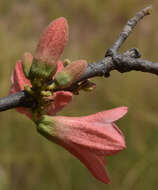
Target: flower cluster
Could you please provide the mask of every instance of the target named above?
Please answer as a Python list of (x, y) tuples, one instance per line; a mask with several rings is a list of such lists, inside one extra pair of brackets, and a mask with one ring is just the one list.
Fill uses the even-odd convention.
[[(123, 135), (114, 122), (124, 116), (127, 112), (127, 107), (121, 107), (97, 113), (89, 116), (75, 117), (55, 116), (58, 111), (72, 101), (72, 93), (64, 90), (66, 88), (70, 86), (79, 79), (86, 69), (88, 63), (84, 60), (79, 60), (72, 62), (66, 61), (65, 68), (63, 62), (59, 58), (62, 53), (68, 39), (68, 26), (65, 18), (58, 18), (48, 26), (42, 35), (37, 46), (34, 56), (29, 53), (25, 53), (23, 59), (17, 62), (11, 79), (12, 83), (10, 94), (25, 90), (35, 99), (35, 106), (31, 108), (27, 108), (21, 107), (17, 108), (17, 111), (26, 115), (35, 122), (38, 132), (53, 142), (62, 146), (81, 161), (97, 179), (105, 183), (110, 183), (105, 167), (106, 163), (103, 157), (115, 154), (122, 150), (126, 147), (125, 140)], [(58, 91), (54, 90), (58, 87)]]

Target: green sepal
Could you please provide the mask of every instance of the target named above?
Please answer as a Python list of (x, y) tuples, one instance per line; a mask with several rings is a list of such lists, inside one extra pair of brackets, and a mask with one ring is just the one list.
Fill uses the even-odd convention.
[(38, 122), (37, 127), (37, 129), (38, 131), (45, 136), (46, 135), (54, 136), (53, 131), (54, 122), (51, 116), (44, 115), (43, 114)]
[(26, 78), (29, 78), (30, 68), (31, 68), (31, 64), (27, 64), (26, 62), (22, 62), (23, 70), (24, 74)]
[(71, 85), (73, 78), (73, 76), (69, 73), (65, 71), (61, 71), (61, 72), (57, 74), (54, 80), (55, 80), (56, 85), (60, 87), (61, 88), (63, 88), (69, 86), (70, 83)]
[(55, 74), (57, 67), (53, 67), (53, 66), (47, 63), (41, 62), (36, 59), (33, 59), (33, 61), (30, 71), (29, 76), (31, 80), (32, 80), (36, 78), (41, 79), (45, 81), (51, 80), (53, 75), (54, 74)]

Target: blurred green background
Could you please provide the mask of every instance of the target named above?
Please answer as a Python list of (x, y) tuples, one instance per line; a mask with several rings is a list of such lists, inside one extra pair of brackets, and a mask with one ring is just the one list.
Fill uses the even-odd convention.
[[(105, 189), (110, 190), (139, 190), (158, 189), (158, 183), (158, 92), (158, 77), (147, 73), (133, 72), (123, 74), (113, 71), (109, 79), (101, 78), (92, 79), (97, 83), (96, 91), (89, 93), (80, 92), (80, 96), (75, 96), (72, 103), (58, 114), (76, 116), (91, 114), (103, 110), (124, 105), (129, 106), (129, 111), (127, 115), (117, 123), (124, 133), (127, 143), (127, 149), (116, 155), (107, 158), (107, 166), (111, 180), (111, 185), (106, 185), (94, 179), (85, 167), (74, 157), (62, 148), (49, 142), (37, 133), (33, 124), (29, 119), (13, 110), (0, 113), (0, 190), (52, 190), (50, 189), (59, 190), (101, 190)], [(34, 52), (37, 43), (42, 31), (54, 19), (61, 16), (66, 17), (69, 23), (70, 31), (70, 39), (61, 59), (68, 58), (72, 60), (83, 58), (90, 62), (100, 60), (104, 55), (106, 50), (114, 41), (128, 19), (141, 9), (152, 3), (153, 5), (153, 12), (151, 16), (145, 18), (137, 27), (121, 50), (122, 51), (132, 47), (138, 47), (144, 58), (154, 61), (158, 61), (158, 24), (157, 20), (158, 16), (158, 1), (134, 0), (78, 0), (74, 1), (66, 0), (0, 0), (0, 89), (0, 97), (7, 95), (11, 84), (10, 77), (17, 60), (21, 58), (26, 51)]]

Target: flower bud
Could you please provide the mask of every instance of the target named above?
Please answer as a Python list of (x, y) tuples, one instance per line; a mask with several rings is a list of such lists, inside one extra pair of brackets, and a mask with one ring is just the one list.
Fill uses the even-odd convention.
[(61, 17), (52, 22), (46, 29), (41, 37), (36, 49), (35, 53), (34, 58), (33, 64), (31, 68), (31, 78), (37, 78), (35, 77), (43, 78), (48, 80), (49, 79), (56, 73), (57, 67), (57, 62), (62, 53), (68, 39), (68, 27), (66, 19)]
[(33, 57), (31, 54), (32, 53), (26, 52), (23, 57), (22, 62), (23, 70), (26, 77), (27, 78), (29, 78), (29, 74), (32, 63)]
[(68, 87), (73, 83), (78, 80), (85, 71), (88, 64), (86, 60), (79, 60), (75, 61), (68, 65), (60, 72), (56, 75), (55, 80), (56, 85), (60, 87), (58, 88), (64, 88)]

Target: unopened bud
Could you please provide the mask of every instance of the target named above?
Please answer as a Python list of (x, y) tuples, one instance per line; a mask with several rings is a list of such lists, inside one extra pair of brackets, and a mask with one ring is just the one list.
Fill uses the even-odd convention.
[(85, 71), (88, 64), (86, 60), (78, 60), (73, 62), (67, 66), (60, 72), (56, 75), (55, 80), (56, 85), (60, 87), (58, 88), (64, 88), (68, 87), (73, 83), (78, 80)]
[(34, 58), (33, 65), (31, 69), (31, 77), (37, 77), (45, 79), (49, 79), (56, 73), (57, 69), (57, 62), (62, 53), (68, 39), (68, 26), (67, 22), (65, 18), (61, 17), (50, 23), (43, 33), (40, 39), (35, 52)]
[(67, 22), (65, 18), (61, 17), (50, 23), (50, 25), (46, 28), (41, 37), (38, 44), (36, 49), (32, 66), (30, 72), (30, 77), (32, 80), (33, 82), (34, 78), (38, 78), (41, 80), (46, 81), (51, 80), (53, 75), (56, 73), (57, 69), (57, 62), (62, 53), (68, 39), (68, 26)]
[(29, 78), (29, 74), (32, 63), (33, 57), (31, 54), (32, 53), (26, 52), (23, 57), (22, 62), (23, 70), (26, 77)]

